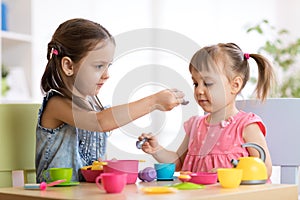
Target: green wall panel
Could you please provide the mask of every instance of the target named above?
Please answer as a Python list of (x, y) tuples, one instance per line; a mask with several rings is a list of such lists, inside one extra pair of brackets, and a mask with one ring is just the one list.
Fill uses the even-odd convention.
[(18, 170), (22, 169), (27, 170), (31, 170), (35, 168), (35, 133), (37, 121), (38, 109), (40, 108), (40, 104), (0, 104), (0, 187), (12, 184), (6, 182), (11, 180), (10, 173), (11, 175), (11, 170)]

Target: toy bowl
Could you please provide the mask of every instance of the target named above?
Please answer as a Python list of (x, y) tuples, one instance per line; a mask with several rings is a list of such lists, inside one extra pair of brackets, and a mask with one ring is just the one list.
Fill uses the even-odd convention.
[(138, 175), (138, 168), (139, 160), (105, 160), (107, 161), (103, 161), (107, 163), (108, 164), (103, 165), (103, 171), (106, 173), (126, 173), (127, 175), (127, 184), (133, 184), (136, 182)]
[(88, 182), (95, 182), (96, 178), (102, 173), (103, 173), (103, 170), (89, 170), (91, 169), (85, 170), (81, 169), (81, 172), (83, 176), (87, 183)]
[(212, 184), (217, 183), (217, 179), (218, 179), (217, 173), (207, 172), (198, 172), (196, 173), (192, 173), (190, 174), (191, 178), (188, 182), (191, 182), (197, 184)]

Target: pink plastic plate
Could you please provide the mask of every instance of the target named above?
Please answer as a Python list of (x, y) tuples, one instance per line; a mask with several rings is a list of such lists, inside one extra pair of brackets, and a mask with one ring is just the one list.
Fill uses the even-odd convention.
[(198, 184), (213, 184), (217, 182), (217, 173), (205, 172), (197, 172), (199, 173), (194, 173), (190, 174), (191, 178), (188, 182), (190, 182)]

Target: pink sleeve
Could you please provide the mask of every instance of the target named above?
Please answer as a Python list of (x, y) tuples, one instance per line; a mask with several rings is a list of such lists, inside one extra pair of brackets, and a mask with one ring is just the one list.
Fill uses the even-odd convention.
[(266, 128), (263, 122), (262, 123), (262, 119), (257, 115), (253, 113), (248, 113), (248, 115), (245, 119), (244, 123), (244, 127), (248, 126), (248, 125), (253, 123), (257, 123), (257, 124), (264, 135), (265, 137), (266, 135)]

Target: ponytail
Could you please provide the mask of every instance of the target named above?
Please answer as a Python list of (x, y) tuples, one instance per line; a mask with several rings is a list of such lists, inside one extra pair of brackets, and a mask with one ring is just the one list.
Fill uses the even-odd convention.
[(272, 66), (268, 60), (263, 56), (258, 54), (249, 54), (249, 56), (255, 60), (257, 64), (258, 68), (258, 79), (255, 90), (256, 96), (259, 99), (263, 101), (267, 98), (269, 91), (274, 82), (275, 79), (275, 75)]

